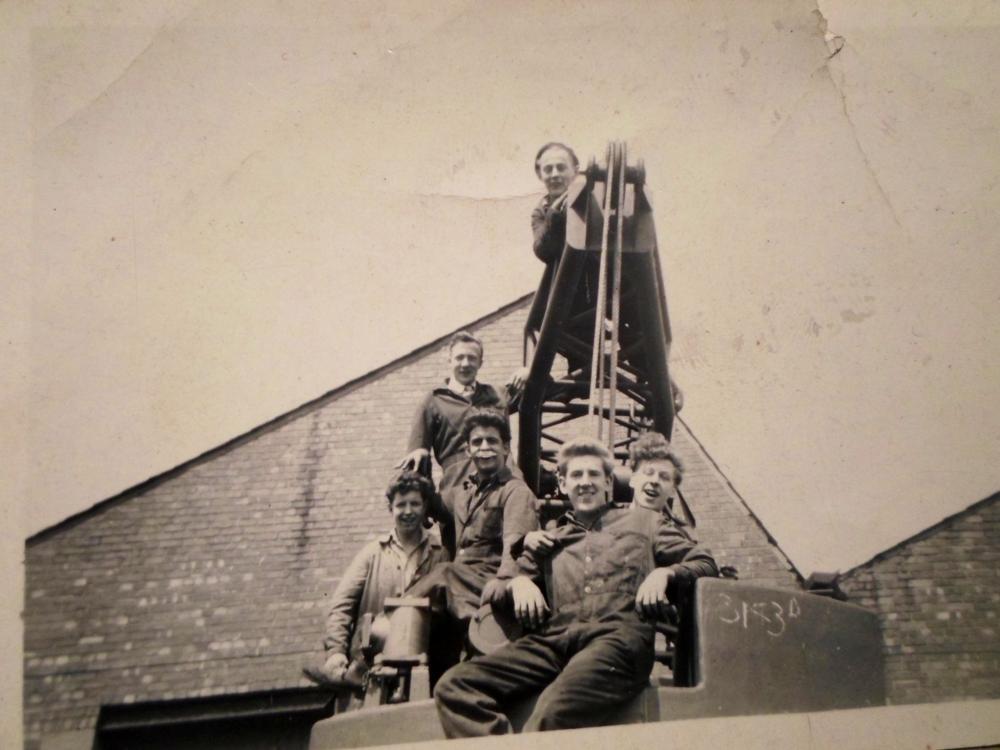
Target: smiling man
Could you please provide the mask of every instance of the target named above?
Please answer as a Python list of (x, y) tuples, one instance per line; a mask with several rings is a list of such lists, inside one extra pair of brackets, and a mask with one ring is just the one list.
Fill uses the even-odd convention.
[[(537, 330), (541, 327), (547, 302), (565, 246), (568, 190), (579, 171), (579, 162), (574, 150), (562, 142), (548, 142), (536, 152), (534, 167), (536, 175), (543, 184), (546, 192), (531, 213), (534, 255), (547, 265), (536, 293), (536, 303), (527, 322), (528, 326)], [(567, 329), (567, 333), (584, 342), (591, 342), (593, 334), (593, 319), (581, 314), (593, 306), (599, 264), (596, 259), (588, 257), (587, 264), (580, 286), (580, 293), (574, 298), (571, 315), (578, 321)], [(580, 357), (576, 349), (559, 351), (567, 359), (570, 372), (588, 366), (589, 357)], [(519, 393), (524, 387), (531, 368), (526, 365), (512, 376), (512, 385)], [(537, 304), (539, 300), (546, 300), (545, 304)]]
[[(561, 142), (548, 142), (536, 152), (534, 167), (536, 175), (543, 184), (546, 192), (532, 211), (533, 252), (546, 266), (536, 294), (536, 300), (548, 300), (566, 244), (568, 201), (571, 193), (570, 188), (579, 173), (579, 160), (571, 147)], [(596, 306), (600, 267), (599, 254), (586, 252), (581, 278), (571, 303), (568, 322), (563, 333), (589, 347), (594, 335), (594, 315), (591, 311)], [(619, 330), (620, 342), (623, 350), (641, 348), (639, 313), (626, 299), (623, 303), (623, 322)], [(566, 358), (569, 373), (584, 373), (590, 364), (590, 357), (575, 347), (560, 348), (556, 351)], [(537, 331), (543, 323), (546, 304), (534, 304), (527, 324)], [(530, 370), (526, 366), (512, 376), (512, 385), (518, 393), (524, 386)], [(683, 407), (683, 394), (672, 378), (670, 383), (676, 413)]]
[(718, 575), (712, 556), (678, 531), (661, 516), (609, 505), (613, 463), (606, 448), (594, 440), (577, 440), (564, 444), (558, 458), (560, 488), (573, 506), (552, 532), (555, 544), (541, 553), (524, 552), (518, 559), (516, 573), (508, 587), (516, 616), (531, 631), (488, 655), (459, 664), (442, 677), (434, 694), (445, 735), (459, 737), (509, 733), (512, 727), (505, 711), (511, 702), (538, 693), (537, 701), (523, 731), (532, 731), (601, 725), (611, 712), (646, 688), (653, 662), (653, 620), (667, 603), (679, 601), (698, 577)]
[(567, 190), (578, 172), (579, 164), (576, 154), (570, 147), (558, 142), (551, 142), (542, 146), (536, 154), (535, 165), (535, 173), (545, 186), (546, 192), (532, 213), (531, 222), (534, 238), (533, 250), (536, 256), (548, 265), (560, 259), (565, 240)]
[(448, 558), (438, 539), (427, 534), (423, 522), (434, 491), (430, 481), (415, 472), (404, 472), (389, 485), (386, 493), (393, 522), (393, 529), (363, 547), (341, 578), (331, 600), (324, 641), (325, 661), (321, 667), (304, 669), (308, 677), (319, 683), (336, 683), (347, 679), (357, 683), (368, 668), (361, 653), (361, 630), (357, 625), (363, 616), (381, 614), (386, 597), (399, 597), (437, 565)]
[[(448, 359), (450, 375), (441, 386), (435, 388), (425, 396), (417, 410), (408, 442), (408, 454), (397, 464), (397, 468), (420, 470), (422, 464), (429, 460), (432, 452), (443, 471), (438, 487), (443, 507), (430, 508), (430, 516), (441, 523), (442, 540), (451, 553), (455, 551), (454, 519), (453, 515), (456, 498), (461, 492), (461, 485), (475, 469), (470, 454), (466, 451), (462, 425), (467, 414), (474, 408), (493, 407), (504, 415), (509, 409), (510, 390), (502, 396), (493, 386), (478, 381), (478, 374), (483, 362), (483, 346), (480, 340), (467, 331), (459, 331), (452, 336), (448, 346)], [(429, 472), (429, 463), (424, 468)]]
[(524, 482), (513, 475), (507, 464), (511, 436), (506, 417), (500, 412), (490, 409), (474, 409), (465, 419), (462, 432), (467, 444), (466, 450), (475, 468), (455, 506), (457, 548), (455, 562), (462, 584), (451, 586), (451, 610), (458, 619), (468, 619), (478, 608), (483, 589), (487, 582), (497, 575), (503, 565), (512, 570), (514, 561), (511, 551), (512, 546), (529, 532), (537, 529), (536, 498)]
[(679, 458), (672, 451), (669, 442), (662, 434), (655, 432), (646, 432), (639, 436), (629, 447), (629, 465), (632, 472), (629, 483), (633, 493), (632, 504), (634, 508), (646, 509), (663, 515), (686, 534), (685, 524), (673, 511), (673, 503), (683, 476), (683, 466)]

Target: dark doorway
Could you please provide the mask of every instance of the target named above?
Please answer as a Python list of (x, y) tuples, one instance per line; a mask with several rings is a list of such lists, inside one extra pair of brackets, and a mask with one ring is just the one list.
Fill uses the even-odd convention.
[(317, 721), (334, 713), (335, 694), (310, 688), (290, 690), (102, 707), (97, 728), (95, 750), (229, 750), (307, 750), (311, 727)]

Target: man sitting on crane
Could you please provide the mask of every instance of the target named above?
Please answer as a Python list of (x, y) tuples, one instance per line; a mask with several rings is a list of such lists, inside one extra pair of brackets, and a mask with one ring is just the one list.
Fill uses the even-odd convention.
[[(476, 657), (452, 668), (438, 681), (435, 697), (443, 728), (448, 738), (509, 733), (512, 727), (504, 710), (514, 701), (538, 694), (537, 702), (523, 729), (530, 731), (592, 726), (602, 723), (614, 709), (633, 698), (647, 686), (653, 662), (653, 620), (665, 605), (682, 597), (697, 577), (718, 575), (712, 555), (679, 532), (659, 514), (640, 513), (606, 502), (612, 485), (613, 460), (607, 449), (596, 441), (581, 439), (565, 443), (558, 454), (559, 486), (573, 506), (552, 532), (556, 542), (545, 558), (525, 550), (516, 561), (516, 574), (507, 585), (517, 619), (530, 631), (489, 655)], [(548, 602), (536, 582), (540, 582), (548, 595)]]
[(537, 258), (547, 264), (557, 264), (561, 256), (565, 242), (566, 218), (566, 202), (570, 185), (578, 173), (579, 163), (575, 152), (567, 145), (551, 141), (540, 148), (535, 157), (535, 174), (545, 185), (546, 193), (536, 206), (531, 215), (531, 223), (533, 235), (533, 250)]
[[(565, 245), (566, 223), (566, 203), (569, 186), (578, 174), (579, 164), (576, 154), (569, 146), (556, 142), (550, 142), (543, 145), (536, 154), (534, 166), (536, 175), (545, 185), (546, 193), (532, 211), (531, 220), (534, 254), (547, 265), (536, 296), (547, 301)], [(529, 373), (530, 367), (526, 366), (516, 372), (512, 378), (512, 387), (523, 389)], [(528, 321), (535, 328), (540, 327), (542, 320)], [(577, 363), (573, 362), (569, 364), (572, 371)], [(539, 305), (537, 310), (543, 310), (545, 306)]]
[(456, 553), (453, 562), (440, 564), (407, 594), (416, 597), (429, 596), (439, 617), (432, 627), (433, 636), (430, 647), (431, 679), (458, 660), (465, 642), (470, 620), (479, 607), (485, 590), (490, 595), (490, 583), (497, 575), (507, 579), (513, 574), (515, 559), (510, 549), (529, 532), (538, 528), (536, 498), (523, 480), (515, 476), (507, 465), (511, 436), (508, 420), (503, 412), (489, 408), (474, 408), (469, 411), (462, 424), (460, 438), (475, 470), (462, 484), (454, 502)]

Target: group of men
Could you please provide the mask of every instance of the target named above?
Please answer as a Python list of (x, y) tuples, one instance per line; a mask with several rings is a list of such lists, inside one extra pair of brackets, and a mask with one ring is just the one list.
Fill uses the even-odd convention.
[[(628, 506), (612, 503), (614, 459), (601, 443), (583, 438), (566, 442), (557, 457), (558, 483), (572, 508), (547, 529), (538, 529), (537, 500), (509, 460), (511, 436), (508, 415), (525, 382), (526, 371), (517, 371), (502, 392), (477, 380), (484, 353), (481, 340), (462, 331), (449, 342), (450, 377), (422, 400), (413, 424), (408, 451), (386, 493), (394, 529), (362, 548), (342, 578), (332, 599), (324, 643), (325, 664), (311, 673), (314, 679), (336, 681), (365, 671), (357, 624), (365, 614), (378, 615), (387, 596), (429, 597), (435, 614), (431, 629), (430, 678), (443, 729), (449, 738), (511, 732), (508, 712), (515, 701), (538, 695), (525, 731), (597, 725), (647, 686), (653, 662), (653, 622), (669, 603), (683, 599), (697, 577), (718, 575), (712, 555), (695, 543), (670, 512), (670, 501), (682, 475), (681, 465), (662, 434), (644, 433), (630, 447), (632, 502)], [(546, 144), (537, 154), (534, 169), (548, 191), (532, 218), (536, 254), (547, 263), (559, 262), (547, 244), (565, 228), (565, 194), (579, 167), (575, 154), (563, 144)], [(523, 634), (489, 654), (476, 654), (466, 640), (470, 620), (483, 605), (508, 609), (522, 626)], [(437, 492), (429, 479), (431, 454), (442, 468)], [(429, 520), (437, 521), (437, 532), (429, 530)]]

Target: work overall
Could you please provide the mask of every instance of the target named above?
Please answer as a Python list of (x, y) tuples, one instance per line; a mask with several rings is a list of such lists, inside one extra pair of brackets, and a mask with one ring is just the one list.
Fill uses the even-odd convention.
[(530, 575), (542, 567), (551, 617), (539, 632), (529, 633), (486, 656), (477, 657), (453, 668), (438, 683), (435, 695), (444, 731), (450, 737), (502, 734), (512, 730), (505, 709), (541, 690), (524, 732), (599, 725), (614, 710), (646, 688), (653, 662), (653, 625), (641, 620), (635, 610), (635, 593), (653, 566), (671, 566), (674, 572), (668, 595), (700, 575), (716, 575), (715, 563), (707, 552), (653, 514), (633, 513), (628, 509), (610, 508), (588, 529), (567, 514), (556, 531), (557, 549), (542, 565), (523, 554), (518, 561), (520, 573)]

